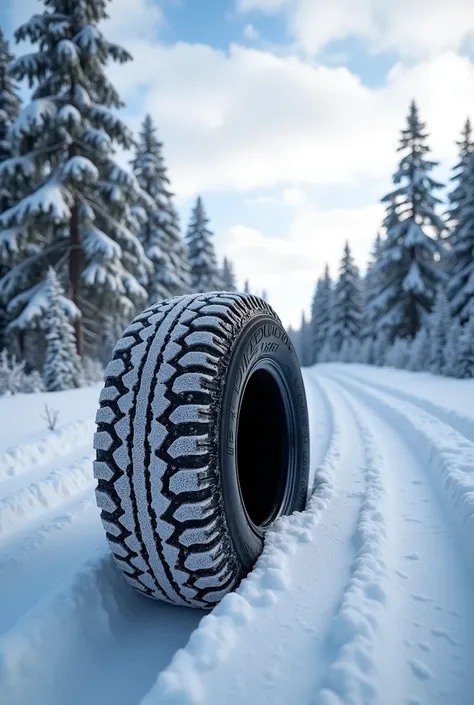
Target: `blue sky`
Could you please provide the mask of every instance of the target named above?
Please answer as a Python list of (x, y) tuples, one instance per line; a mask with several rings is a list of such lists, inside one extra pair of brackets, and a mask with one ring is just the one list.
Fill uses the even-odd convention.
[[(387, 191), (396, 162), (397, 141), (412, 97), (418, 99), (422, 118), (427, 120), (433, 154), (441, 163), (437, 176), (445, 180), (455, 159), (455, 141), (467, 115), (474, 117), (474, 3), (470, 0), (403, 0), (393, 3), (381, 0), (238, 0), (112, 0), (106, 34), (127, 47), (135, 58), (133, 64), (109, 70), (127, 105), (124, 115), (135, 130), (147, 110), (153, 115), (165, 145), (165, 154), (184, 227), (196, 194), (202, 194), (213, 227), (219, 257), (226, 253), (234, 260), (240, 284), (248, 277), (255, 292), (265, 289), (285, 324), (298, 322), (303, 308), (308, 310), (314, 284), (327, 261), (335, 274), (345, 239), (349, 240), (359, 265), (363, 267), (384, 212), (378, 200)], [(39, 0), (9, 0), (0, 7), (0, 22), (10, 36), (13, 28), (42, 8)]]

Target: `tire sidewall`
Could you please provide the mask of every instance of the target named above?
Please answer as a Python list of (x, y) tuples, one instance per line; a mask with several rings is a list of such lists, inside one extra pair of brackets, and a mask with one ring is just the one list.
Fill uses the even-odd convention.
[(281, 324), (272, 317), (261, 313), (256, 315), (244, 325), (233, 346), (224, 375), (224, 382), (219, 423), (219, 468), (225, 518), (231, 541), (243, 573), (251, 569), (262, 551), (265, 528), (255, 528), (250, 521), (244, 506), (239, 485), (237, 462), (237, 436), (239, 413), (247, 382), (256, 368), (263, 363), (275, 369), (284, 382), (287, 393), (287, 402), (292, 406), (293, 426), (292, 442), (296, 465), (286, 513), (304, 509), (306, 503), (309, 469), (309, 431), (306, 398), (300, 367), (293, 345)]

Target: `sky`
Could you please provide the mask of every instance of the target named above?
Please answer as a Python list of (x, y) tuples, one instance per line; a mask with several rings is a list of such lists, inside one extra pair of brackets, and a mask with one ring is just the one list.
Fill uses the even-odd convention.
[[(412, 97), (418, 101), (421, 118), (427, 122), (433, 156), (440, 164), (435, 177), (446, 183), (456, 159), (456, 142), (466, 117), (474, 118), (474, 0), (226, 0), (112, 0), (103, 30), (109, 38), (124, 45), (135, 58), (132, 63), (108, 69), (127, 106), (123, 115), (135, 131), (147, 111), (153, 116), (158, 128), (184, 229), (195, 197), (200, 193), (207, 209), (219, 259), (226, 253), (234, 262), (240, 287), (247, 278), (254, 293), (264, 291), (285, 325), (297, 325), (303, 309), (308, 312), (315, 283), (327, 263), (335, 276), (346, 239), (362, 271), (384, 214), (380, 199), (390, 188), (391, 176), (396, 167), (398, 142)], [(0, 23), (9, 37), (17, 26), (43, 8), (40, 0), (6, 0), (0, 6)]]

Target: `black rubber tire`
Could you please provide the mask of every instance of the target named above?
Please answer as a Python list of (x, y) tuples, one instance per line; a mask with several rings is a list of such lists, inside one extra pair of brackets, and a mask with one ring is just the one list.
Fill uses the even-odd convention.
[(211, 608), (249, 572), (262, 550), (265, 530), (277, 517), (306, 507), (309, 459), (309, 437), (306, 399), (299, 364), (291, 343), (276, 314), (263, 300), (251, 295), (215, 292), (178, 297), (152, 306), (138, 316), (125, 331), (106, 370), (96, 421), (94, 474), (98, 481), (96, 496), (109, 544), (127, 582), (148, 596), (181, 605)]

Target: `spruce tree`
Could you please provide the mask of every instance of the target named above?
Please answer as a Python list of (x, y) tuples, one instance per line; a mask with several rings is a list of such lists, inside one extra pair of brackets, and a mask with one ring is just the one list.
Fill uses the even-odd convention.
[(150, 275), (147, 287), (149, 304), (186, 293), (190, 290), (190, 275), (188, 258), (185, 246), (181, 237), (177, 213), (173, 205), (173, 195), (170, 190), (170, 183), (162, 154), (163, 144), (158, 140), (156, 128), (149, 114), (144, 119), (136, 148), (135, 156), (131, 163), (140, 186), (154, 202), (156, 208), (145, 217), (139, 236), (147, 256), (153, 265), (153, 271)]
[(247, 278), (244, 283), (244, 293), (249, 294), (251, 293), (250, 290), (249, 280)]
[[(109, 61), (123, 63), (132, 58), (124, 49), (106, 40), (99, 26), (107, 17), (108, 0), (44, 0), (45, 10), (20, 27), (15, 34), (17, 41), (27, 40), (38, 49), (15, 60), (11, 66), (11, 75), (18, 80), (27, 79), (32, 90), (31, 100), (11, 127), (13, 157), (0, 164), (0, 179), (21, 188), (23, 197), (0, 217), (3, 263), (6, 256), (13, 259), (13, 265), (0, 284), (0, 294), (7, 299), (17, 294), (14, 327), (30, 327), (39, 314), (34, 297), (43, 296), (47, 267), (67, 262), (68, 294), (77, 308), (82, 309), (85, 302), (104, 314), (108, 312), (131, 317), (136, 307), (146, 301), (145, 283), (149, 263), (136, 235), (140, 225), (131, 205), (140, 202), (152, 209), (154, 204), (143, 194), (135, 177), (120, 167), (113, 159), (114, 144), (126, 149), (132, 146), (132, 135), (115, 113), (122, 105), (119, 95), (106, 76), (105, 69)], [(77, 348), (82, 354), (83, 316), (76, 320)], [(97, 327), (100, 317), (89, 317)]]
[(450, 251), (449, 255), (450, 267), (447, 293), (450, 301), (451, 312), (463, 325), (474, 313), (474, 153), (469, 157), (461, 175), (458, 190), (462, 195), (457, 205), (456, 214), (456, 224), (448, 240)]
[(311, 330), (312, 346), (312, 356), (313, 362), (318, 362), (320, 357), (321, 352), (328, 338), (331, 325), (332, 305), (332, 283), (328, 265), (326, 264), (323, 277), (318, 280), (312, 303)]
[(432, 193), (442, 186), (429, 175), (437, 163), (428, 159), (429, 150), (425, 125), (420, 121), (416, 104), (412, 102), (409, 113), (407, 127), (403, 130), (399, 149), (403, 155), (393, 179), (394, 184), (401, 184), (398, 188), (383, 198), (383, 202), (388, 204), (387, 216), (384, 222), (386, 229), (386, 238), (382, 247), (380, 262), (384, 282), (377, 304), (382, 311), (378, 326), (385, 328), (392, 342), (396, 337), (414, 337), (426, 316), (430, 313), (438, 284), (443, 277), (439, 263), (443, 249), (439, 238), (445, 230), (445, 224), (435, 212), (439, 200)]
[[(378, 233), (374, 242), (370, 260), (364, 282), (363, 318), (361, 336), (363, 340), (367, 339), (374, 340), (378, 331), (378, 325), (381, 314), (381, 299), (384, 289), (384, 276), (381, 265), (382, 241), (380, 233)], [(367, 344), (366, 349), (368, 350), (371, 344)]]
[(459, 344), (458, 367), (458, 377), (465, 379), (474, 377), (474, 316), (472, 316), (463, 328), (462, 334)]
[(332, 347), (337, 355), (341, 350), (344, 340), (358, 339), (361, 331), (362, 315), (361, 286), (359, 272), (353, 260), (348, 241), (346, 243), (340, 269), (340, 275), (334, 291), (332, 310), (332, 317), (329, 335)]
[[(9, 135), (10, 126), (18, 116), (20, 108), (20, 101), (18, 95), (18, 88), (9, 75), (9, 67), (13, 57), (9, 50), (9, 45), (0, 28), (0, 164), (12, 156)], [(0, 215), (14, 204), (14, 194), (5, 187), (4, 180), (0, 178)], [(7, 302), (0, 302), (0, 349), (6, 348), (7, 340), (5, 333), (8, 320), (6, 306)], [(8, 250), (4, 256), (0, 255), (0, 279), (7, 273), (9, 266), (8, 262)], [(4, 248), (4, 243), (0, 239), (0, 248)]]
[(449, 305), (444, 291), (440, 288), (438, 292), (432, 312), (428, 320), (427, 324), (429, 328), (430, 348), (430, 354), (427, 363), (427, 368), (432, 372), (436, 374), (444, 374), (446, 366), (446, 360), (445, 353), (452, 324), (452, 320), (449, 309)]
[[(471, 161), (470, 157), (474, 150), (474, 142), (472, 138), (472, 127), (469, 118), (465, 122), (460, 141), (459, 139), (456, 143), (459, 148), (459, 154), (458, 161), (453, 170), (453, 174), (450, 180), (453, 184), (453, 188), (448, 195), (449, 204), (449, 208), (447, 213), (450, 226), (453, 230), (459, 221), (461, 207), (466, 195), (466, 177), (469, 170)], [(450, 244), (454, 241), (450, 236)]]
[[(20, 100), (18, 94), (18, 88), (8, 73), (10, 65), (13, 60), (13, 56), (9, 50), (9, 45), (0, 27), (0, 164), (11, 157), (12, 153), (9, 135), (9, 129), (18, 116), (20, 109)], [(3, 180), (0, 180), (0, 215), (13, 204), (13, 194), (6, 188)]]
[(224, 291), (236, 292), (237, 288), (236, 283), (236, 279), (232, 262), (226, 257), (224, 257), (222, 270), (221, 273), (222, 287)]
[(412, 371), (423, 371), (427, 369), (431, 353), (431, 341), (429, 333), (428, 325), (423, 325), (418, 331), (416, 335), (411, 342), (410, 348), (410, 352), (407, 364), (407, 368)]
[(312, 346), (310, 325), (303, 310), (301, 321), (299, 341), (299, 357), (301, 366), (308, 366), (312, 364)]
[(444, 374), (453, 377), (460, 377), (460, 367), (459, 363), (460, 357), (460, 349), (463, 332), (463, 328), (456, 318), (452, 322), (446, 343), (444, 354), (445, 361)]
[(74, 329), (69, 320), (64, 307), (64, 292), (54, 269), (50, 268), (46, 280), (46, 296), (48, 304), (43, 322), (46, 341), (46, 350), (43, 371), (44, 382), (48, 391), (60, 391), (74, 388), (80, 386), (81, 378), (81, 362), (76, 350), (75, 334)]
[(201, 197), (198, 197), (192, 212), (190, 221), (186, 237), (186, 241), (188, 248), (191, 271), (191, 284), (193, 291), (198, 292), (221, 290), (221, 282), (217, 264), (214, 246), (212, 240), (213, 234), (208, 228), (209, 220), (206, 215)]
[(408, 366), (409, 356), (410, 358), (411, 341), (405, 338), (396, 338), (391, 346), (387, 349), (385, 357), (385, 364), (400, 369), (406, 369)]

